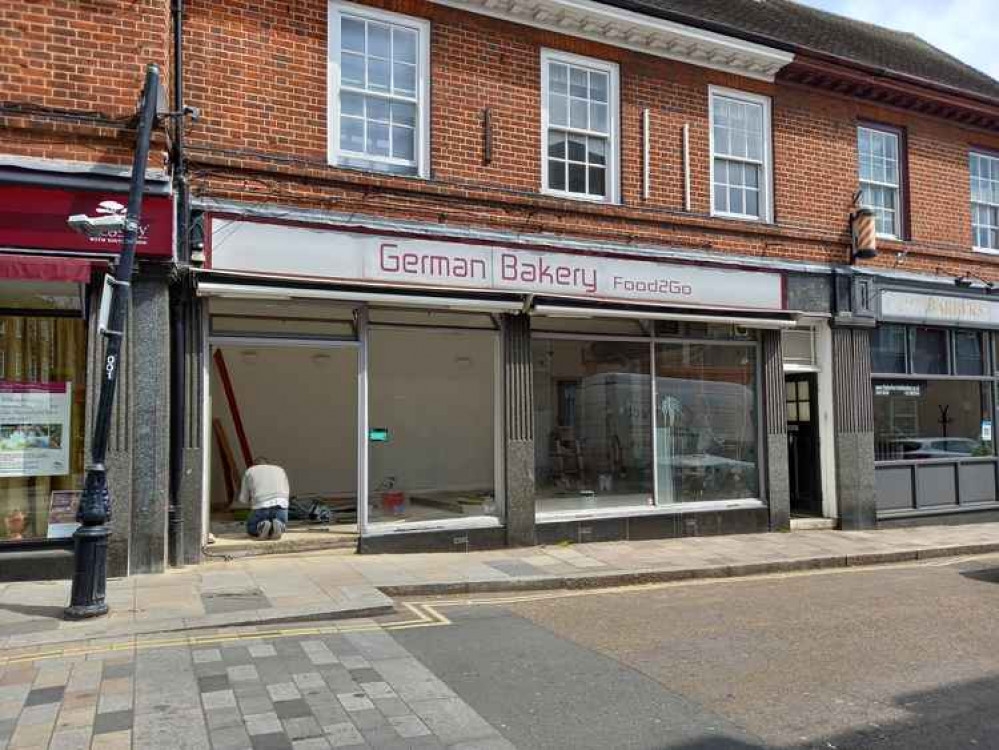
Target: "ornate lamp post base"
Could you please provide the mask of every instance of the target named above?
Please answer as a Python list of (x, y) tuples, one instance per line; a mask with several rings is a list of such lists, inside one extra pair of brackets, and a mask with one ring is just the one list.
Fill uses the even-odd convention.
[(74, 550), (75, 564), (70, 605), (64, 610), (65, 618), (77, 620), (102, 616), (108, 613), (108, 606), (106, 602), (106, 572), (108, 541), (111, 532), (105, 525), (97, 526), (80, 526), (74, 534)]

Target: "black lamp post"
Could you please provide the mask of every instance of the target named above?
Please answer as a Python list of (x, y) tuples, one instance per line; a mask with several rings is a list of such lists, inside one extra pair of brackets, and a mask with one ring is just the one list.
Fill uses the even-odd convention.
[[(70, 604), (65, 610), (65, 616), (71, 620), (102, 616), (108, 612), (106, 596), (108, 539), (111, 533), (106, 524), (111, 518), (110, 494), (108, 490), (105, 461), (114, 397), (119, 376), (120, 358), (130, 300), (130, 290), (145, 182), (145, 175), (152, 129), (156, 118), (160, 76), (159, 67), (151, 63), (147, 68), (140, 107), (127, 210), (123, 227), (123, 244), (111, 285), (106, 288), (105, 293), (111, 292), (108, 320), (104, 334), (106, 341), (99, 402), (95, 416), (91, 458), (77, 515), (77, 522), (81, 524), (74, 534), (74, 573)], [(75, 225), (89, 232), (93, 227), (85, 217), (74, 217)]]

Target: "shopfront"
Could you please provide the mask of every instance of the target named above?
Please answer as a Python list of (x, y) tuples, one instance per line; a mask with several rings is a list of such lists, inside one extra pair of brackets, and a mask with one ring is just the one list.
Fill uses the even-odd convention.
[(887, 283), (880, 293), (880, 323), (872, 335), (871, 356), (878, 519), (885, 521), (999, 510), (995, 435), (997, 358), (995, 329), (999, 326), (999, 303), (984, 297), (908, 288)]
[[(773, 525), (770, 482), (776, 481), (779, 511), (787, 513), (786, 452), (773, 450), (786, 440), (781, 332), (795, 327), (782, 274), (749, 268), (684, 264), (621, 248), (569, 248), (343, 227), (264, 222), (233, 215), (211, 215), (206, 265), (197, 275), (205, 326), (205, 530), (225, 539), (244, 535), (234, 500), (244, 468), (261, 456), (286, 468), (294, 502), (324, 534), (359, 535), (361, 549), (465, 548), (561, 539), (618, 538), (765, 530)], [(765, 410), (766, 400), (779, 401), (781, 408)]]
[[(24, 176), (0, 171), (0, 293), (0, 579), (66, 577), (85, 469), (89, 404), (96, 401), (94, 375), (98, 339), (92, 326), (92, 316), (101, 279), (118, 249), (113, 238), (87, 238), (72, 232), (65, 223), (70, 214), (123, 211), (124, 193), (71, 186), (48, 187), (18, 183)], [(139, 251), (145, 261), (172, 257), (172, 203), (166, 196), (150, 196)]]

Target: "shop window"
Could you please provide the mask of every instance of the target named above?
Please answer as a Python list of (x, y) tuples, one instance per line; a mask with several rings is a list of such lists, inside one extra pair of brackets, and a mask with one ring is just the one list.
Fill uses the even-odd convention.
[(545, 136), (543, 159), (543, 191), (567, 196), (612, 202), (617, 201), (617, 150), (618, 69), (615, 64), (543, 49), (542, 56), (542, 113)]
[(369, 334), (369, 517), (372, 523), (407, 523), (501, 515), (501, 498), (497, 498), (497, 333), (478, 330), (373, 327)]
[(538, 340), (532, 344), (535, 412), (535, 470), (538, 513), (649, 505), (653, 496), (650, 353), (649, 343), (616, 341)]
[(909, 327), (912, 372), (918, 374), (947, 374), (949, 362), (948, 351), (948, 332), (944, 329), (917, 327)]
[(872, 359), (872, 371), (878, 373), (897, 373), (902, 374), (906, 372), (906, 329), (903, 325), (880, 325), (873, 331), (871, 343)]
[[(70, 537), (76, 528), (75, 515), (84, 478), (84, 440), (86, 349), (86, 323), (78, 317), (47, 317), (40, 315), (0, 317), (0, 528), (0, 543)], [(41, 296), (52, 299), (35, 298), (33, 306), (64, 308), (57, 290)]]
[(429, 132), (428, 102), (429, 82), (429, 22), (381, 10), (332, 2), (330, 6), (330, 115), (330, 160), (333, 164), (398, 174), (428, 176)]
[(713, 500), (750, 499), (759, 497), (758, 430), (756, 407), (756, 348), (751, 346), (659, 343), (656, 347), (656, 373), (655, 416), (659, 505)]
[(956, 460), (994, 455), (992, 428), (992, 382), (986, 381), (935, 380), (874, 380), (873, 387), (875, 430), (876, 461), (949, 459)]
[(954, 333), (955, 345), (955, 370), (957, 375), (981, 376), (986, 374), (984, 339), (983, 333), (976, 331), (958, 331)]

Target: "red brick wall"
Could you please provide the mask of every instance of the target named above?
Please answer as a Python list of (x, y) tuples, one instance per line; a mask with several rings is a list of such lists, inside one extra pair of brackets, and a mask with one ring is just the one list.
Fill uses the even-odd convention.
[[(845, 259), (848, 205), (857, 186), (856, 123), (862, 118), (903, 126), (908, 142), (911, 242), (886, 244), (875, 265), (896, 265), (896, 252), (908, 251), (902, 265), (953, 275), (967, 271), (999, 278), (989, 258), (971, 254), (967, 153), (970, 143), (999, 149), (999, 137), (933, 119), (786, 84), (768, 84), (478, 16), (417, 0), (370, 0), (373, 6), (432, 19), (432, 180), (389, 178), (326, 166), (327, 5), (325, 0), (188, 0), (185, 42), (187, 102), (202, 110), (202, 118), (189, 132), (195, 192), (203, 195), (524, 231), (567, 233), (626, 242), (660, 243), (755, 255), (828, 261)], [(169, 0), (112, 1), (122, 18), (143, 17), (104, 32), (93, 18), (107, 3), (42, 1), (0, 11), (0, 99), (120, 115), (133, 109), (144, 59), (168, 60)], [(545, 46), (617, 62), (621, 72), (621, 206), (602, 206), (540, 196), (540, 49)], [(775, 226), (711, 218), (709, 214), (708, 87), (711, 83), (773, 96)], [(5, 140), (0, 150), (19, 153), (78, 154), (83, 158), (101, 158), (92, 136), (48, 134)], [(646, 107), (652, 115), (652, 178), (650, 199), (641, 198), (641, 112)], [(691, 126), (692, 213), (683, 212), (681, 127)], [(489, 166), (482, 165), (482, 109), (493, 111), (494, 159)], [(106, 147), (105, 158), (128, 156)]]
[(132, 137), (123, 123), (135, 113), (147, 62), (160, 64), (165, 85), (169, 84), (170, 0), (10, 0), (0, 3), (0, 150), (4, 153), (117, 164), (130, 162)]

